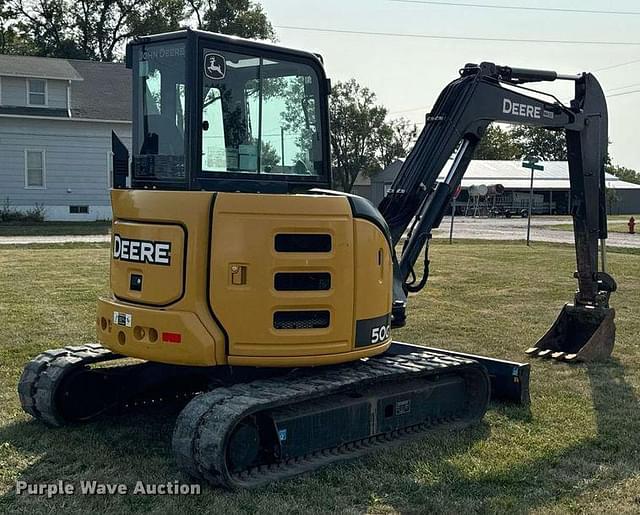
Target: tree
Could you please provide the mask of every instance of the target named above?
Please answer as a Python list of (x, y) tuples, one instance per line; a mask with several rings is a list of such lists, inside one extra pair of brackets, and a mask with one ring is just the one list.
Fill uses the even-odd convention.
[(243, 37), (269, 39), (274, 37), (273, 29), (260, 5), (250, 0), (8, 0), (8, 9), (3, 10), (0, 3), (0, 42), (4, 53), (24, 53), (41, 56), (112, 61), (122, 58), (125, 42), (136, 36), (177, 30), (195, 17), (199, 28)]
[(17, 21), (16, 26), (21, 36), (33, 45), (33, 54), (48, 57), (65, 57), (82, 58), (81, 54), (71, 38), (72, 18), (68, 11), (71, 6), (64, 0), (13, 0), (9, 5)]
[(300, 151), (294, 158), (303, 162), (308, 166), (313, 167), (308, 150), (312, 148), (313, 142), (316, 136), (317, 128), (314, 105), (309, 103), (308, 97), (305, 92), (304, 77), (274, 78), (263, 80), (263, 98), (278, 97), (285, 103), (285, 109), (281, 116), (282, 127), (284, 131), (295, 137), (295, 144)]
[(632, 169), (621, 166), (613, 165), (611, 163), (607, 163), (605, 166), (606, 171), (624, 181), (637, 184), (640, 184), (640, 173)]
[(608, 210), (608, 214), (613, 214), (615, 207), (619, 201), (619, 197), (615, 189), (607, 187), (605, 189), (605, 195), (606, 203)]
[(536, 156), (545, 161), (562, 161), (567, 160), (566, 140), (564, 131), (554, 131), (540, 127), (516, 126), (509, 131), (519, 150), (516, 159), (521, 159), (527, 156)]
[(385, 121), (387, 109), (377, 103), (375, 94), (369, 89), (360, 85), (353, 79), (347, 82), (339, 82), (332, 88), (330, 108), (331, 141), (334, 175), (342, 189), (347, 192), (351, 191), (354, 182), (359, 173), (370, 175), (380, 170), (396, 158), (406, 156), (409, 147), (416, 135), (416, 127), (402, 119), (389, 122)]
[(377, 139), (376, 144), (378, 149), (379, 159), (379, 163), (382, 168), (386, 167), (398, 158), (405, 157), (408, 153), (417, 136), (417, 126), (404, 118), (399, 118), (384, 123), (377, 132)]
[(359, 172), (370, 173), (376, 169), (376, 162), (375, 157), (376, 149), (375, 142), (377, 129), (383, 125), (387, 113), (383, 106), (376, 104), (376, 95), (366, 87), (361, 86), (353, 79), (347, 82), (338, 82), (331, 91), (330, 118), (332, 155), (334, 163), (334, 174), (345, 193), (350, 191)]
[(566, 139), (563, 131), (554, 131), (540, 127), (517, 126), (507, 129), (503, 129), (496, 125), (490, 125), (475, 151), (474, 159), (511, 160), (518, 160), (530, 155), (549, 161), (560, 161), (567, 160)]
[(34, 46), (33, 54), (41, 56), (113, 61), (121, 56), (126, 41), (135, 36), (178, 29), (186, 14), (184, 0), (13, 0), (11, 4), (16, 17), (20, 34)]
[(135, 36), (174, 30), (178, 29), (186, 13), (182, 0), (81, 0), (72, 3), (71, 13), (73, 17), (72, 26), (79, 30), (80, 35), (77, 41), (85, 58), (107, 61), (113, 61), (121, 55), (124, 46), (128, 40)]
[(0, 54), (11, 54), (30, 55), (34, 53), (35, 49), (30, 40), (26, 39), (21, 35), (17, 24), (15, 12), (6, 0), (0, 0)]
[(189, 11), (188, 3), (183, 0), (151, 0), (149, 9), (145, 11), (135, 11), (130, 13), (128, 20), (132, 36), (139, 36), (173, 31), (177, 30), (186, 25), (185, 21)]
[(260, 4), (251, 0), (189, 0), (191, 12), (196, 17), (198, 29), (249, 38), (271, 40), (275, 40), (275, 33), (273, 28)]
[(513, 160), (520, 158), (521, 150), (509, 130), (506, 130), (497, 125), (490, 125), (483, 136), (475, 150), (474, 155), (474, 159), (485, 160)]
[(268, 173), (272, 170), (272, 168), (280, 164), (281, 160), (281, 156), (273, 145), (267, 141), (263, 141), (261, 145), (261, 165), (262, 169)]

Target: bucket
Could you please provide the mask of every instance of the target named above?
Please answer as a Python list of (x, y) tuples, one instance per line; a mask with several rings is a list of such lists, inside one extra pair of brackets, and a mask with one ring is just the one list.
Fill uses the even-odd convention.
[(540, 357), (547, 357), (563, 361), (604, 361), (612, 354), (615, 338), (614, 309), (609, 307), (585, 306), (566, 304), (555, 322), (543, 337), (532, 347), (524, 351), (530, 355)]

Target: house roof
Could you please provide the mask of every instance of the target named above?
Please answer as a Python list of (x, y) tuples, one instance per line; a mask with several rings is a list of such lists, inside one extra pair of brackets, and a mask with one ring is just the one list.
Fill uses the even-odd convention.
[(84, 80), (71, 85), (71, 108), (73, 117), (93, 119), (108, 120), (131, 121), (131, 70), (127, 69), (123, 63), (110, 63), (76, 60), (68, 60), (71, 65)]
[(0, 75), (7, 76), (50, 79), (80, 81), (84, 80), (71, 65), (68, 60), (64, 59), (41, 57), (9, 55), (4, 55), (0, 54)]
[[(501, 184), (508, 189), (528, 189), (530, 185), (530, 170), (522, 167), (522, 161), (472, 160), (462, 181), (462, 187), (467, 188), (473, 185), (482, 185)], [(534, 172), (534, 188), (548, 190), (566, 190), (570, 189), (568, 163), (564, 161), (546, 161), (542, 163), (544, 170)], [(390, 182), (397, 174), (404, 160), (399, 159), (377, 175), (372, 178), (372, 182)], [(617, 189), (640, 189), (640, 185), (626, 182), (606, 172), (605, 179), (608, 188)], [(443, 181), (450, 167), (446, 166), (439, 176), (438, 180)], [(393, 173), (389, 178), (387, 171), (393, 167)]]
[[(83, 119), (131, 122), (131, 71), (122, 63), (110, 63), (81, 60), (20, 56), (0, 55), (0, 76), (24, 77), (71, 81), (71, 119)], [(16, 116), (30, 116), (58, 118), (70, 118), (67, 109), (35, 108), (20, 106), (0, 106), (0, 114)]]

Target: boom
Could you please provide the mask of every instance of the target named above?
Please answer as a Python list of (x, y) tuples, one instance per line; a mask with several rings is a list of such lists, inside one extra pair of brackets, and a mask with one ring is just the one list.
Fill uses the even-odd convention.
[[(607, 237), (604, 171), (608, 140), (607, 111), (604, 94), (596, 78), (588, 73), (573, 76), (561, 75), (557, 72), (511, 68), (484, 62), (479, 65), (467, 64), (460, 72), (461, 77), (450, 83), (439, 96), (432, 111), (426, 118), (426, 125), (379, 208), (390, 227), (394, 247), (409, 229), (401, 254), (396, 263), (396, 282), (394, 290), (394, 317), (396, 325), (403, 325), (407, 292), (419, 291), (424, 286), (428, 275), (428, 260), (425, 255), (425, 271), (420, 282), (415, 277), (414, 266), (423, 248), (428, 245), (432, 229), (438, 227), (455, 190), (460, 184), (475, 149), (490, 123), (505, 122), (565, 131), (570, 176), (571, 206), (575, 237), (578, 288), (574, 305), (608, 308), (609, 294), (616, 289), (615, 281), (603, 270), (598, 272), (598, 240), (604, 241)], [(525, 93), (534, 91), (521, 85), (530, 82), (559, 80), (575, 81), (575, 97), (568, 107), (547, 93), (550, 102)], [(443, 183), (436, 180), (452, 154), (453, 158)]]

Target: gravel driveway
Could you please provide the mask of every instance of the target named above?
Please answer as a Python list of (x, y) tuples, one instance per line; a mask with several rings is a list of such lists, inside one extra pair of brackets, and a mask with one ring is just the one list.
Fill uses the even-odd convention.
[[(473, 218), (460, 216), (455, 218), (453, 235), (454, 239), (522, 240), (526, 240), (527, 224), (527, 219), (519, 218), (504, 219), (500, 218)], [(566, 223), (570, 223), (570, 219), (564, 218), (560, 219), (551, 217), (533, 217), (531, 231), (531, 240), (558, 243), (574, 243), (573, 231), (556, 230), (548, 228), (548, 226)], [(607, 243), (610, 246), (640, 248), (640, 234), (626, 234), (609, 232)], [(449, 238), (450, 217), (445, 217), (439, 229), (433, 232), (435, 238)]]
[[(454, 239), (520, 240), (526, 239), (526, 232), (527, 220), (520, 218), (503, 219), (499, 218), (473, 218), (460, 216), (455, 218), (454, 229)], [(75, 236), (6, 236), (0, 237), (0, 245), (15, 245), (41, 243), (50, 244), (81, 242), (110, 242), (110, 235), (79, 235)], [(561, 243), (574, 243), (573, 232), (549, 229), (549, 225), (556, 225), (569, 222), (568, 218), (540, 217), (532, 219), (532, 228), (531, 233), (533, 241), (539, 241)], [(609, 233), (608, 246), (640, 248), (640, 234)], [(434, 231), (434, 238), (449, 238), (450, 217), (445, 217), (440, 228)]]

